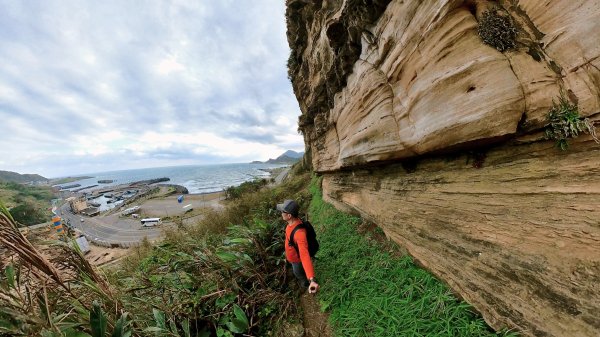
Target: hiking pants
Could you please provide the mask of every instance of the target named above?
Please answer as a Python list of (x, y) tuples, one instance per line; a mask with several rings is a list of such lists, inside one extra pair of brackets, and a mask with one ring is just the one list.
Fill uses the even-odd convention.
[(302, 287), (306, 288), (309, 286), (309, 282), (307, 278), (306, 279), (306, 274), (304, 270), (301, 262), (297, 262), (299, 263), (291, 263), (293, 272), (295, 276), (299, 282)]

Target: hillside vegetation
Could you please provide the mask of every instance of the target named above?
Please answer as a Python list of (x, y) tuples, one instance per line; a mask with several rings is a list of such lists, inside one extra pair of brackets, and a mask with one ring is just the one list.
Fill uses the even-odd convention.
[(44, 177), (37, 174), (21, 174), (14, 172), (10, 171), (6, 171), (0, 170), (0, 182), (15, 182), (19, 183), (38, 182), (44, 182), (49, 180)]
[(318, 296), (322, 309), (327, 311), (337, 336), (394, 336), (405, 335), (452, 336), (490, 336), (494, 334), (468, 305), (456, 299), (442, 283), (417, 266), (394, 245), (385, 241), (376, 230), (357, 232), (361, 219), (340, 212), (323, 202), (316, 178), (309, 192), (310, 176), (296, 167), (289, 181), (275, 188), (265, 188), (241, 194), (229, 202), (224, 212), (209, 212), (197, 225), (170, 230), (163, 241), (156, 245), (146, 242), (116, 267), (107, 267), (99, 274), (81, 255), (60, 242), (46, 249), (45, 256), (54, 256), (49, 262), (19, 235), (6, 213), (0, 217), (0, 242), (15, 254), (13, 262), (0, 260), (0, 335), (27, 336), (303, 336), (299, 322), (302, 309), (297, 306), (298, 289), (291, 273), (284, 268), (283, 241), (284, 225), (273, 205), (287, 198), (297, 199), (303, 211), (310, 209), (310, 216), (318, 231), (322, 249), (317, 256), (316, 269), (322, 288)]
[(51, 205), (51, 201), (54, 197), (54, 194), (49, 186), (31, 186), (13, 182), (0, 182), (0, 200), (5, 206), (9, 208), (11, 214), (15, 221), (23, 225), (33, 225), (49, 221), (52, 215), (48, 209)]

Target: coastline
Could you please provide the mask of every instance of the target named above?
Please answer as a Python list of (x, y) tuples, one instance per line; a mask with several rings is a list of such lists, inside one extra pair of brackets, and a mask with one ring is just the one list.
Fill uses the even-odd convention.
[[(236, 164), (193, 165), (125, 170), (95, 173), (84, 175), (91, 178), (74, 181), (69, 184), (79, 184), (83, 192), (97, 189), (114, 188), (119, 185), (137, 183), (162, 177), (170, 179), (162, 182), (185, 187), (192, 194), (204, 193), (225, 190), (231, 186), (236, 186), (243, 182), (259, 178), (264, 178), (268, 179), (276, 175), (271, 171), (283, 165), (238, 163)], [(112, 181), (112, 183), (98, 183), (98, 181)], [(71, 191), (73, 189), (65, 189)]]

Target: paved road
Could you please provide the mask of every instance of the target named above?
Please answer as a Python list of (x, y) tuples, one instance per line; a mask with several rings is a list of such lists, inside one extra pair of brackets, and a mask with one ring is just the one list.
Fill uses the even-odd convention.
[[(92, 239), (96, 239), (112, 243), (129, 243), (141, 241), (144, 237), (153, 240), (162, 236), (162, 228), (170, 225), (166, 224), (155, 227), (142, 227), (139, 220), (119, 216), (121, 212), (105, 216), (90, 217), (78, 215), (71, 213), (69, 205), (65, 204), (59, 208), (59, 214), (63, 219)], [(222, 193), (211, 193), (213, 194), (193, 195), (185, 195), (183, 203), (178, 203), (177, 200), (178, 195), (174, 195), (163, 198), (146, 200), (141, 203), (141, 212), (144, 217), (159, 217), (183, 215), (189, 208), (184, 206), (190, 205), (191, 208), (200, 209), (207, 207), (218, 209), (222, 207), (220, 201), (222, 197)], [(202, 216), (200, 214), (184, 221), (185, 224), (191, 224), (196, 223)]]
[(290, 170), (290, 167), (285, 167), (275, 178), (275, 184), (280, 184), (287, 176)]
[[(106, 217), (89, 217), (72, 214), (69, 210), (69, 206), (65, 205), (60, 208), (60, 215), (64, 220), (64, 222), (69, 222), (73, 227), (78, 229), (93, 239), (97, 239), (113, 243), (120, 243), (139, 242), (146, 236), (150, 241), (157, 238), (162, 235), (162, 231), (160, 227), (143, 228), (138, 220), (128, 219), (119, 219), (117, 214)], [(82, 223), (81, 219), (85, 220)]]

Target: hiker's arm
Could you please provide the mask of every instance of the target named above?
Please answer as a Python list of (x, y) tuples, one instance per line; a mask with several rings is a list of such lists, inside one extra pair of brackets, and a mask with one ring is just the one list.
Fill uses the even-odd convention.
[(306, 274), (307, 279), (310, 279), (314, 277), (314, 270), (311, 258), (310, 257), (306, 235), (306, 230), (299, 230), (294, 234), (294, 239), (297, 245), (300, 257), (301, 262)]

